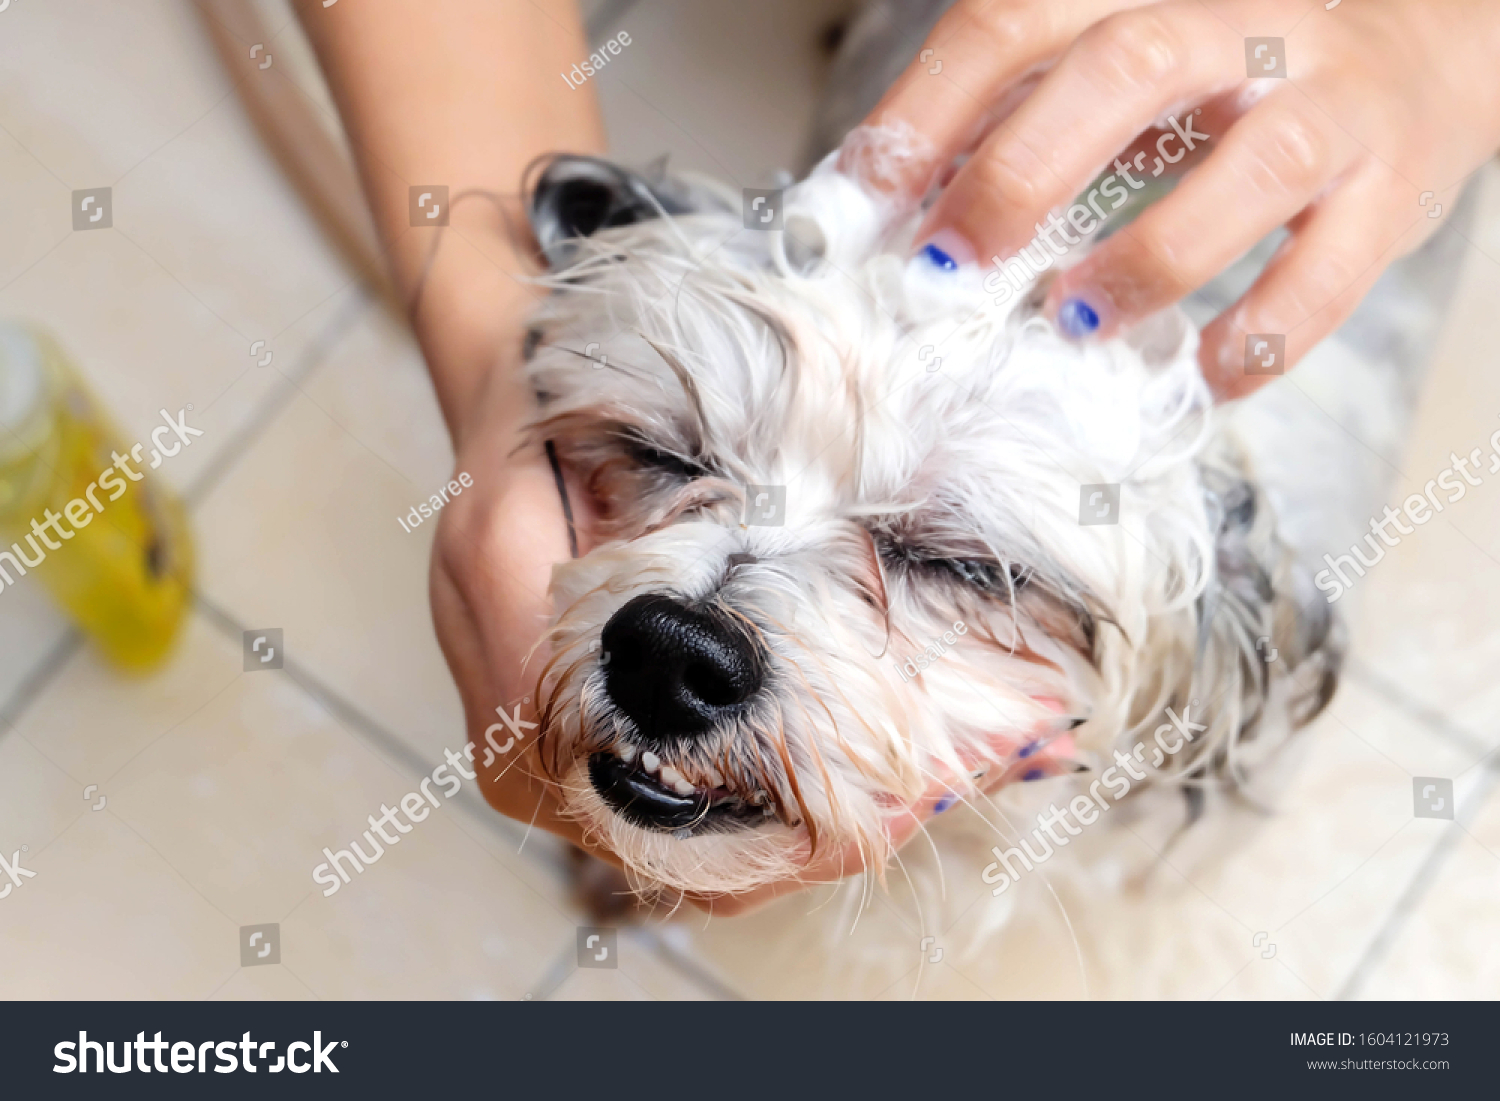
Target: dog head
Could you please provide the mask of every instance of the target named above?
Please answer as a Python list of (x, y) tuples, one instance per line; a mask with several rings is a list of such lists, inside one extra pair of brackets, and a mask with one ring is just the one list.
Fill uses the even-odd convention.
[(1037, 292), (997, 297), (979, 270), (908, 258), (918, 213), (896, 209), (827, 165), (784, 193), (780, 229), (759, 229), (762, 214), (705, 185), (637, 176), (600, 161), (562, 157), (548, 166), (532, 196), (533, 226), (553, 266), (551, 298), (534, 327), (528, 368), (540, 407), (533, 429), (584, 487), (599, 518), (593, 550), (555, 570), (551, 660), (540, 673), (541, 757), (574, 814), (643, 881), (693, 891), (738, 891), (797, 872), (815, 852), (856, 845), (871, 868), (887, 859), (886, 817), (937, 786), (965, 796), (1025, 763), (1039, 742), (1070, 732), (1083, 765), (1158, 725), (1165, 706), (1192, 707), (1209, 732), (1156, 769), (1175, 778), (1236, 766), (1266, 718), (1273, 677), (1249, 639), (1272, 635), (1291, 667), (1321, 646), (1327, 628), (1286, 611), (1285, 563), (1268, 511), (1231, 457), (1211, 462), (1212, 404), (1195, 362), (1196, 333), (1173, 311), (1111, 342), (1070, 342), (1037, 312)]

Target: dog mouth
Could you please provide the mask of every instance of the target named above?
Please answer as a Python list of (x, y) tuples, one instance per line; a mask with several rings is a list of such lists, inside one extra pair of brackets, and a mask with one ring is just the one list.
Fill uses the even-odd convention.
[(608, 750), (590, 755), (588, 769), (593, 788), (612, 810), (637, 827), (686, 836), (702, 833), (748, 828), (772, 822), (776, 814), (765, 792), (747, 798), (729, 789), (717, 771), (709, 769), (690, 780), (680, 768), (663, 762), (658, 754), (623, 741)]

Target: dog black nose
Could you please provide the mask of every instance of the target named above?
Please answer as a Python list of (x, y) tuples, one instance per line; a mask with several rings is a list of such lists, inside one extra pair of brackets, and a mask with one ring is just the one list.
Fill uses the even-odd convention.
[(700, 735), (749, 700), (762, 685), (762, 668), (755, 646), (731, 622), (707, 612), (696, 611), (663, 594), (648, 594), (635, 597), (619, 609), (606, 623), (601, 636), (602, 651), (606, 654), (605, 685), (611, 700), (632, 720), (646, 739)]

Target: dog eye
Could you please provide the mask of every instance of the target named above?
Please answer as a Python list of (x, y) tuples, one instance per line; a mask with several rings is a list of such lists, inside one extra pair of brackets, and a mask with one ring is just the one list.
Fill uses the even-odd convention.
[(928, 559), (924, 565), (945, 571), (969, 585), (986, 592), (1006, 592), (1012, 589), (1018, 591), (1024, 587), (1029, 579), (1029, 572), (1019, 565), (1012, 565), (1007, 568), (992, 560), (957, 558)]
[(1031, 571), (1020, 565), (1003, 566), (994, 559), (941, 556), (903, 543), (886, 540), (881, 542), (881, 554), (887, 565), (926, 573), (954, 578), (982, 592), (1004, 594), (1024, 588), (1030, 579)]
[(667, 474), (683, 481), (689, 481), (706, 476), (709, 472), (703, 464), (657, 446), (640, 436), (633, 435), (625, 437), (625, 449), (630, 459), (637, 467)]

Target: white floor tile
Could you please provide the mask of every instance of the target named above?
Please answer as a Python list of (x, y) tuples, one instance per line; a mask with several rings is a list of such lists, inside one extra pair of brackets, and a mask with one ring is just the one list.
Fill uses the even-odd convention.
[(29, 577), (14, 586), (7, 586), (0, 594), (0, 708), (12, 698), (13, 693), (45, 662), (68, 632), (69, 624), (39, 584), (34, 584)]
[(1485, 171), (1482, 218), (1465, 253), (1463, 275), (1443, 337), (1435, 353), (1415, 432), (1401, 464), (1402, 476), (1388, 498), (1396, 505), (1447, 470), (1454, 454), (1464, 457), (1479, 447), (1478, 486), (1466, 485), (1464, 497), (1406, 537), (1358, 583), (1357, 644), (1361, 657), (1388, 680), (1403, 687), (1411, 696), (1480, 736), (1491, 749), (1498, 743), (1491, 720), (1500, 697), (1493, 671), (1500, 662), (1500, 460), (1488, 441), (1500, 426), (1500, 374), (1494, 370), (1494, 349), (1500, 338), (1500, 316), (1493, 307), (1500, 293), (1500, 167), (1493, 161)]
[[(148, 678), (123, 677), (91, 650), (83, 648), (43, 690), (16, 723), (16, 731), (78, 783), (108, 785), (128, 762), (192, 717), (227, 690), (242, 674), (242, 656), (200, 619), (191, 615), (166, 666)], [(102, 787), (107, 797), (111, 787)]]
[(0, 123), (70, 190), (109, 186), (225, 98), (233, 86), (212, 51), (208, 50), (189, 9), (174, 0), (143, 0), (127, 5), (100, 5), (87, 0), (61, 0), (47, 4), (18, 4), (7, 10), (0, 54)]
[[(430, 757), (440, 760), (443, 747), (461, 745), (465, 737), (460, 702), (435, 639), (428, 600), (427, 577), (433, 522), (407, 533), (397, 519), (437, 488), (428, 477), (449, 475), (429, 393), (426, 408), (414, 400), (381, 416), (360, 417), (370, 409), (332, 380), (317, 379), (294, 397), (198, 509), (202, 589), (210, 599), (248, 627), (282, 627), (287, 655)], [(341, 348), (349, 370), (362, 370), (367, 388), (371, 377), (389, 379), (394, 394), (411, 383), (404, 345), (369, 347), (355, 341)]]
[(104, 812), (85, 814), (28, 865), (35, 875), (0, 903), (0, 942), (5, 945), (7, 998), (203, 998), (222, 982), (237, 959), (235, 923), (210, 903), (151, 846), (106, 808)]
[[(1491, 783), (1485, 804), (1468, 824), (1435, 823), (1439, 828), (1458, 832), (1452, 850), (1448, 852), (1429, 891), (1422, 897), (1385, 954), (1374, 962), (1371, 976), (1358, 988), (1357, 997), (1369, 999), (1434, 999), (1493, 1000), (1500, 997), (1500, 958), (1494, 950), (1496, 922), (1500, 920), (1500, 802)], [(1463, 798), (1460, 794), (1459, 807), (1463, 815)]]
[[(7, 856), (25, 846), (25, 851), (38, 854), (100, 801), (98, 791), (85, 801), (85, 788), (52, 762), (19, 732), (0, 733), (0, 855)], [(0, 877), (0, 891), (11, 881), (6, 877)]]

